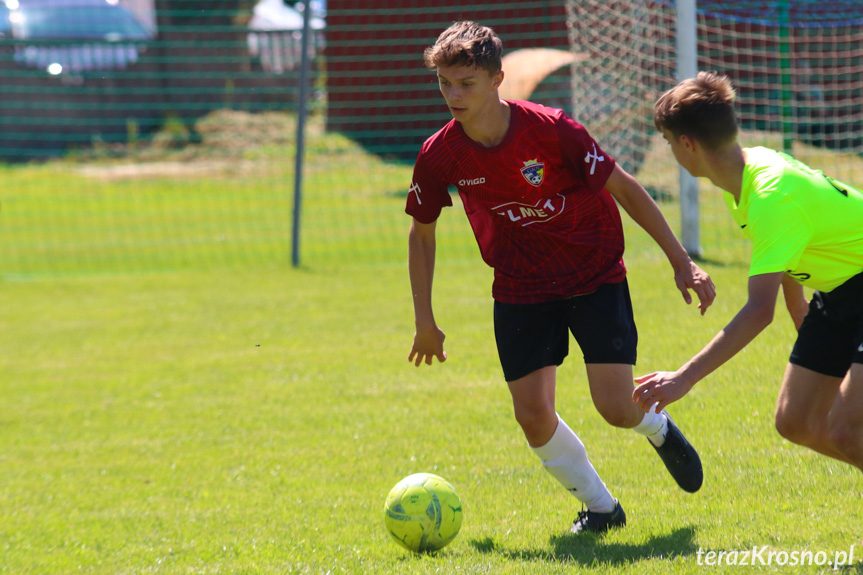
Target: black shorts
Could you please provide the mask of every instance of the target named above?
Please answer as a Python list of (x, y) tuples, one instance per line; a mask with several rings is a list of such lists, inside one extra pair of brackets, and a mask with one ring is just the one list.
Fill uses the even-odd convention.
[(852, 363), (863, 363), (863, 272), (853, 277), (840, 286), (828, 293), (814, 292), (807, 314), (799, 330), (797, 339), (790, 356), (789, 362), (819, 373), (835, 377), (844, 377)]
[(573, 334), (582, 351), (585, 363), (609, 363), (634, 365), (636, 361), (637, 333), (627, 281), (603, 285), (593, 293), (555, 301), (535, 304), (509, 304), (496, 301), (494, 305), (494, 326), (498, 352), (506, 381), (513, 381), (544, 367), (561, 365), (569, 350), (569, 331)]

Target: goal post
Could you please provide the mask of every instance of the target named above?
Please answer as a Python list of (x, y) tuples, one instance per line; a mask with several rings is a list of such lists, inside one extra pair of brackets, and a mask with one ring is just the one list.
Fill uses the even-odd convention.
[[(696, 77), (698, 70), (698, 52), (697, 31), (696, 0), (676, 0), (676, 27), (677, 75), (679, 79)], [(681, 241), (684, 248), (692, 257), (702, 257), (702, 250), (700, 240), (699, 203), (699, 191), (698, 180), (680, 165), (678, 169), (681, 219)]]
[(573, 116), (588, 127), (603, 147), (652, 192), (670, 201), (663, 209), (672, 222), (680, 211), (680, 235), (689, 253), (711, 257), (728, 246), (749, 247), (727, 215), (721, 192), (707, 180), (697, 181), (679, 169), (652, 124), (652, 106), (658, 96), (683, 78), (694, 76), (698, 70), (712, 70), (728, 75), (736, 89), (742, 144), (746, 147), (762, 145), (788, 153), (837, 179), (863, 187), (863, 1), (773, 0), (769, 1), (685, 0), (566, 0), (571, 49), (578, 57), (573, 64)]

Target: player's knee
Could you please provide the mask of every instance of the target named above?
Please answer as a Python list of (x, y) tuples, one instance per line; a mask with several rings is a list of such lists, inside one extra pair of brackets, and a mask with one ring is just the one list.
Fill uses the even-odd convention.
[(542, 404), (515, 404), (514, 409), (515, 419), (528, 437), (546, 432), (550, 428), (553, 433), (557, 425), (558, 419), (557, 414), (552, 405), (551, 407)]
[(832, 425), (829, 431), (829, 437), (831, 442), (836, 448), (850, 459), (856, 462), (863, 461), (863, 430), (860, 426), (844, 422), (837, 422)]
[(809, 444), (809, 431), (805, 421), (797, 417), (793, 417), (783, 410), (777, 410), (774, 423), (776, 429), (780, 436), (787, 440), (797, 444), (804, 445)]

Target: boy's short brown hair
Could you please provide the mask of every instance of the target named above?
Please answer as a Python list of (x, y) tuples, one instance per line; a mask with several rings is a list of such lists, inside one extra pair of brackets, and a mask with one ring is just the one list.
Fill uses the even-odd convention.
[(491, 75), (498, 73), (502, 67), (502, 41), (492, 29), (470, 21), (461, 21), (455, 23), (447, 29), (441, 33), (434, 45), (425, 49), (424, 54), (425, 66), (431, 69), (459, 65), (484, 69)]
[(682, 135), (689, 135), (707, 148), (714, 150), (732, 143), (736, 140), (738, 132), (737, 120), (734, 108), (735, 91), (728, 77), (712, 72), (699, 72), (696, 77), (682, 81), (678, 85), (662, 94), (654, 106), (654, 121), (656, 128), (660, 131), (668, 130), (676, 138)]

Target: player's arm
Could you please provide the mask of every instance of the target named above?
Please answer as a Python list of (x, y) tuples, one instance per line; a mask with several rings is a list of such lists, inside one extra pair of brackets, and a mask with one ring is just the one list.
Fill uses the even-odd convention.
[(784, 273), (779, 272), (753, 276), (749, 278), (749, 292), (748, 301), (728, 325), (715, 336), (710, 343), (675, 372), (656, 372), (634, 379), (638, 384), (633, 391), (633, 399), (647, 412), (656, 403), (658, 411), (682, 397), (698, 382), (729, 360), (741, 350), (772, 322), (779, 288), (783, 280)]
[(804, 295), (803, 286), (786, 273), (782, 280), (782, 286), (786, 307), (797, 330), (799, 330), (804, 318), (808, 312), (808, 302)]
[(436, 222), (425, 224), (413, 218), (409, 234), (408, 251), (409, 271), (415, 317), (416, 330), (412, 347), (408, 359), (418, 366), (424, 361), (430, 366), (435, 356), (442, 362), (446, 360), (446, 354), (443, 348), (445, 334), (436, 326), (432, 306), (432, 288), (436, 250)]
[(708, 274), (693, 262), (671, 229), (655, 202), (638, 182), (617, 164), (606, 183), (605, 187), (634, 221), (642, 227), (656, 242), (665, 253), (674, 271), (676, 284), (688, 305), (692, 300), (688, 290), (692, 288), (700, 302), (698, 306), (702, 315), (712, 303), (716, 294), (714, 285)]

